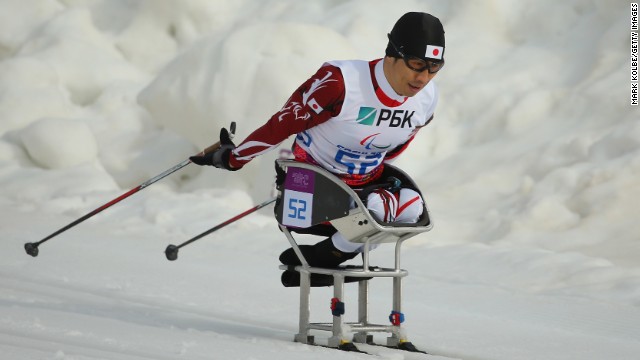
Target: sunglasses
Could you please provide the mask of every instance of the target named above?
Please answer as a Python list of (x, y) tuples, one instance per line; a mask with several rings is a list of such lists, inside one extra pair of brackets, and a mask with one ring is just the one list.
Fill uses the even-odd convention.
[(401, 49), (402, 47), (398, 48), (391, 39), (390, 34), (388, 34), (388, 38), (390, 43), (393, 47), (396, 52), (401, 56), (405, 63), (407, 67), (414, 71), (418, 72), (422, 72), (426, 70), (431, 74), (436, 73), (444, 66), (444, 60), (440, 61), (434, 61), (426, 60), (413, 56), (409, 56), (404, 53)]

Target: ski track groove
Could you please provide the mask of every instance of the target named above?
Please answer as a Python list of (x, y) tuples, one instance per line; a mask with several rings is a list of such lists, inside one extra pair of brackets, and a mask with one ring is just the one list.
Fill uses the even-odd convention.
[[(179, 306), (172, 303), (142, 299), (132, 295), (114, 293), (109, 291), (83, 287), (61, 282), (54, 283), (25, 277), (7, 276), (3, 273), (0, 288), (9, 289), (17, 292), (55, 300), (60, 303), (49, 303), (39, 300), (33, 302), (25, 301), (0, 299), (0, 306), (14, 306), (91, 316), (132, 323), (145, 326), (185, 328), (206, 332), (212, 332), (247, 340), (255, 336), (266, 339), (289, 342), (297, 330), (292, 328), (265, 322), (259, 323), (245, 318)], [(132, 360), (164, 360), (175, 359), (178, 354), (174, 356), (162, 356), (138, 350), (118, 350), (105, 344), (94, 343), (90, 346), (81, 340), (73, 341), (59, 334), (46, 335), (21, 332), (15, 329), (8, 330), (0, 328), (0, 344), (6, 346), (31, 349), (51, 353), (51, 345), (63, 348), (66, 355), (73, 354), (102, 359), (108, 354), (128, 357)], [(462, 359), (443, 353), (416, 354), (373, 346), (377, 351), (371, 356), (386, 359)], [(464, 360), (487, 360), (479, 358), (468, 358)], [(194, 324), (194, 316), (200, 325)]]
[[(233, 337), (245, 342), (254, 337), (270, 340), (290, 342), (296, 330), (294, 325), (285, 325), (266, 322), (253, 321), (249, 318), (177, 305), (173, 302), (147, 298), (106, 289), (89, 288), (71, 283), (56, 282), (0, 273), (0, 289), (8, 289), (23, 294), (32, 294), (39, 298), (32, 302), (23, 300), (5, 299), (0, 298), (0, 307), (12, 307), (33, 308), (102, 318), (158, 328), (167, 328), (190, 329)], [(570, 329), (586, 335), (604, 336), (603, 332), (610, 336), (619, 335), (626, 337), (630, 336), (629, 331), (638, 329), (635, 320), (640, 318), (634, 315), (629, 318), (608, 318), (603, 314), (587, 314), (579, 310), (576, 314), (558, 313), (556, 307), (543, 307), (526, 313), (528, 318), (549, 321), (561, 325), (564, 331)], [(382, 355), (372, 354), (377, 357), (399, 359), (438, 359), (491, 360), (487, 358), (472, 356), (449, 351), (431, 351), (427, 348), (428, 355), (407, 353), (398, 354), (396, 350), (382, 349)], [(37, 339), (41, 345), (36, 349), (52, 349), (41, 344), (65, 344), (81, 350), (91, 348), (78, 343), (66, 341), (67, 337), (55, 334)], [(142, 352), (130, 353), (117, 351), (102, 344), (95, 344), (99, 352), (110, 352), (130, 357), (135, 360), (159, 358), (157, 355)], [(34, 334), (16, 334), (0, 328), (0, 333), (7, 337), (30, 338)], [(18, 343), (0, 339), (0, 344), (19, 348)], [(599, 328), (598, 334), (585, 332), (585, 328)], [(37, 348), (29, 343), (28, 348)], [(98, 353), (97, 358), (105, 357)], [(47, 303), (46, 299), (54, 300)]]
[[(79, 311), (80, 300), (87, 300), (89, 297), (106, 301), (113, 300), (108, 304), (110, 310), (118, 306), (126, 305), (132, 307), (127, 312), (127, 318), (130, 313), (138, 312), (135, 309), (146, 308), (166, 312), (207, 318), (227, 325), (245, 321), (246, 325), (273, 332), (278, 332), (292, 337), (297, 330), (297, 323), (289, 326), (267, 322), (247, 322), (247, 317), (235, 316), (191, 308), (145, 298), (144, 300), (129, 294), (115, 294), (108, 290), (91, 289), (64, 283), (52, 284), (48, 282), (25, 278), (19, 279), (13, 275), (11, 280), (0, 273), (0, 289), (5, 288), (28, 294), (32, 294), (66, 302), (59, 304), (47, 304), (43, 301), (30, 302), (26, 301), (4, 300), (0, 298), (0, 303), (2, 303), (25, 307), (36, 307), (41, 309), (75, 313), (94, 316), (100, 315), (100, 311), (93, 312)], [(119, 317), (107, 316), (111, 319), (125, 320), (125, 317)], [(25, 285), (25, 281), (37, 285), (36, 287)], [(98, 304), (98, 300), (91, 303), (104, 307), (105, 304)], [(55, 291), (36, 290), (37, 289), (49, 288)], [(115, 311), (108, 311), (108, 315), (115, 315)], [(62, 291), (68, 293), (63, 295)], [(168, 324), (174, 326), (176, 324)]]
[[(65, 356), (70, 355), (76, 355), (98, 359), (106, 359), (113, 358), (116, 354), (118, 359), (124, 358), (134, 360), (174, 360), (179, 354), (168, 356), (164, 356), (157, 353), (150, 353), (133, 349), (126, 350), (117, 348), (104, 344), (94, 343), (87, 345), (85, 340), (79, 339), (76, 341), (70, 341), (66, 337), (64, 341), (54, 336), (45, 336), (31, 333), (19, 333), (16, 331), (8, 332), (0, 330), (2, 337), (0, 340), (0, 345), (22, 349), (26, 348), (39, 351), (48, 354), (52, 354), (52, 348), (56, 348), (64, 349)], [(58, 351), (53, 350), (54, 354)]]
[[(293, 336), (293, 328), (283, 329), (282, 325), (265, 322), (250, 322), (247, 318), (181, 306), (177, 306), (173, 303), (144, 299), (128, 294), (116, 294), (106, 290), (99, 290), (59, 283), (53, 284), (28, 278), (17, 279), (14, 275), (12, 279), (5, 278), (0, 282), (0, 286), (23, 292), (65, 301), (66, 303), (45, 305), (44, 303), (14, 302), (12, 304), (27, 307), (37, 307), (51, 310), (72, 312), (86, 315), (107, 317), (111, 319), (123, 320), (131, 320), (131, 314), (138, 313), (140, 309), (153, 310), (154, 315), (158, 313), (175, 315), (171, 317), (165, 316), (159, 317), (178, 320), (176, 316), (182, 314), (211, 320), (211, 331), (216, 329), (215, 323), (222, 323), (226, 326), (242, 324), (246, 327), (251, 327), (273, 333), (280, 333)], [(163, 325), (181, 327), (169, 321), (157, 321)], [(130, 321), (144, 325), (160, 325), (155, 323)], [(37, 285), (36, 287), (24, 285), (25, 281)], [(118, 308), (123, 309), (124, 314), (113, 310)], [(48, 288), (56, 291), (35, 290)], [(82, 305), (96, 306), (84, 309)], [(205, 329), (193, 328), (197, 330), (207, 330)], [(7, 281), (13, 283), (8, 285)], [(123, 316), (113, 316), (119, 314)], [(63, 295), (62, 292), (68, 293)]]
[[(566, 297), (554, 297), (543, 294), (536, 294), (530, 295), (523, 301), (523, 295), (508, 289), (495, 288), (489, 287), (484, 284), (460, 283), (461, 285), (470, 287), (478, 293), (504, 292), (505, 309), (504, 310), (530, 322), (531, 326), (551, 327), (558, 331), (575, 334), (615, 339), (626, 338), (632, 340), (640, 339), (640, 312), (636, 306), (612, 304), (602, 300), (590, 298), (565, 296)], [(487, 313), (479, 304), (471, 304), (471, 315), (481, 317), (492, 318), (502, 315)], [(430, 282), (435, 283), (435, 287), (448, 286), (446, 281), (431, 279), (429, 280), (421, 280), (416, 286), (428, 288)], [(535, 302), (535, 306), (527, 307), (519, 305), (525, 301), (530, 302), (533, 295)], [(627, 311), (622, 314), (622, 309), (626, 307)], [(425, 279), (429, 279), (427, 275), (422, 275)], [(485, 298), (492, 298), (488, 294)], [(508, 321), (508, 317), (503, 318)]]

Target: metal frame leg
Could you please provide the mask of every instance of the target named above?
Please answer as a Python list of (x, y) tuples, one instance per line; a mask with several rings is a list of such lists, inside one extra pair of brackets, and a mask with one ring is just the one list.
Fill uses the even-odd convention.
[[(401, 313), (402, 311), (402, 304), (401, 306), (402, 298), (402, 278), (398, 277), (393, 278), (393, 306), (392, 310)], [(387, 338), (387, 345), (395, 347), (399, 345), (402, 340), (402, 332), (401, 325), (397, 325), (392, 328), (392, 336)]]
[[(343, 315), (335, 316), (334, 314), (333, 319), (332, 333), (333, 335), (328, 342), (328, 346), (336, 348), (340, 346), (346, 340), (344, 336), (344, 319)], [(344, 294), (344, 276), (339, 274), (334, 274), (334, 297), (341, 301), (343, 300)]]
[[(358, 303), (358, 320), (359, 324), (364, 325), (369, 324), (369, 311), (368, 306), (369, 284), (369, 280), (364, 280), (359, 282)], [(373, 337), (365, 331), (354, 334), (353, 341), (360, 343), (369, 343), (373, 342)]]
[(310, 319), (310, 273), (306, 271), (299, 271), (300, 275), (300, 298), (299, 321), (299, 333), (295, 335), (294, 341), (307, 344), (314, 344), (314, 337), (309, 335)]
[[(393, 280), (393, 305), (392, 310), (401, 313), (402, 311), (402, 277), (394, 277)], [(401, 341), (406, 341), (403, 329), (401, 328), (401, 324), (392, 327), (392, 336), (387, 338), (387, 346), (398, 346)], [(401, 255), (401, 248), (402, 242), (407, 239), (402, 239), (396, 243), (395, 252), (395, 266), (396, 270), (400, 269)]]

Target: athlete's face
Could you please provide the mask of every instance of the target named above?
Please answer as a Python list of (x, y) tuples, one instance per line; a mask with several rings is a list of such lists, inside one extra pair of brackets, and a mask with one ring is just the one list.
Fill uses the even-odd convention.
[(388, 57), (388, 56), (384, 58), (384, 72), (390, 84), (397, 94), (403, 96), (411, 97), (417, 94), (421, 90), (435, 77), (437, 73), (431, 73), (427, 70), (418, 72), (409, 68), (403, 59)]

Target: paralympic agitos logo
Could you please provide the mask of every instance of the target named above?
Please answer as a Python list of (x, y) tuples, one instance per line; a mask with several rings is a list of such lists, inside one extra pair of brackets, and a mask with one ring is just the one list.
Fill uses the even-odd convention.
[(357, 122), (363, 125), (372, 126), (376, 126), (386, 125), (389, 127), (398, 127), (403, 128), (407, 125), (410, 129), (413, 127), (411, 119), (415, 112), (415, 111), (408, 112), (407, 110), (399, 110), (379, 109), (368, 107), (360, 107)]

